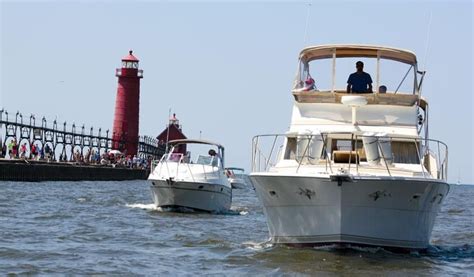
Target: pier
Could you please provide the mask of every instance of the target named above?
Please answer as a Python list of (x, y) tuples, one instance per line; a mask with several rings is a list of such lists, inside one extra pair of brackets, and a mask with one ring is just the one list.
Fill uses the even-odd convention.
[[(120, 155), (109, 155), (114, 145), (120, 149), (127, 144), (127, 138), (123, 136), (119, 137), (114, 133), (110, 134), (108, 129), (104, 133), (100, 127), (95, 133), (93, 127), (86, 129), (84, 125), (78, 128), (74, 123), (69, 127), (66, 121), (60, 125), (55, 119), (51, 125), (44, 116), (38, 123), (34, 115), (29, 115), (27, 123), (20, 112), (16, 112), (13, 116), (4, 110), (0, 110), (0, 180), (9, 181), (46, 181), (101, 180), (120, 180), (147, 179), (150, 160), (160, 158), (165, 150), (165, 145), (158, 143), (157, 139), (147, 136), (138, 136), (134, 143), (138, 143), (138, 150), (135, 158), (125, 152)], [(32, 150), (33, 145), (37, 150), (35, 154)]]

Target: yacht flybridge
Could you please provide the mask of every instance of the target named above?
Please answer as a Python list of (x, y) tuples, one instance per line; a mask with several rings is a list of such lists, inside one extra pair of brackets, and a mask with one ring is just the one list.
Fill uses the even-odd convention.
[[(323, 45), (302, 49), (299, 58), (299, 65), (292, 93), (294, 100), (290, 129), (284, 134), (255, 136), (253, 140), (252, 171), (250, 178), (263, 205), (272, 242), (294, 245), (319, 245), (323, 244), (350, 245), (365, 245), (411, 249), (424, 249), (429, 245), (430, 237), (436, 215), (450, 188), (447, 182), (447, 146), (442, 142), (428, 138), (428, 101), (420, 96), (424, 73), (418, 70), (416, 55), (409, 51), (387, 47), (363, 45)], [(373, 93), (347, 94), (346, 81), (357, 60), (365, 61), (366, 71), (374, 77)]]

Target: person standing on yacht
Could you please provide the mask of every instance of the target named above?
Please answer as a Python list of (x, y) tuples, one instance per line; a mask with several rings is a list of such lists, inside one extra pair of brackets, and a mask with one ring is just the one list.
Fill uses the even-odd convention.
[(363, 69), (364, 65), (362, 61), (357, 61), (356, 63), (356, 67), (357, 71), (351, 74), (350, 75), (347, 82), (348, 83), (347, 88), (347, 93), (372, 93), (372, 80), (371, 75), (363, 71)]

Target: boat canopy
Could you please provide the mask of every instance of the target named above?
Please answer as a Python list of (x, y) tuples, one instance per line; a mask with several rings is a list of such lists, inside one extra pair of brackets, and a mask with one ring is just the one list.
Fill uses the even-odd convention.
[(219, 148), (223, 149), (225, 148), (221, 145), (220, 144), (205, 140), (191, 139), (179, 139), (175, 140), (172, 140), (168, 142), (170, 145), (189, 144), (204, 144), (217, 146)]
[(417, 63), (416, 55), (412, 52), (407, 50), (389, 47), (368, 45), (361, 45), (341, 44), (339, 45), (319, 45), (305, 48), (300, 53), (300, 59), (306, 63), (318, 59), (324, 59), (333, 58), (333, 55), (338, 58), (364, 57), (389, 59), (413, 65)]

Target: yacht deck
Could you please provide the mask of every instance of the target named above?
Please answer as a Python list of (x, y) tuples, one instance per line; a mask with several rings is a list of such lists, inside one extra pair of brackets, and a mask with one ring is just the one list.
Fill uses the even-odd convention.
[(371, 93), (349, 94), (342, 90), (340, 91), (335, 91), (334, 93), (329, 91), (301, 91), (299, 92), (295, 91), (292, 93), (296, 101), (300, 103), (337, 103), (341, 104), (341, 97), (350, 95), (354, 97), (354, 95), (367, 97), (367, 104), (372, 105), (389, 105), (408, 106), (412, 106), (419, 102), (419, 106), (425, 110), (427, 103), (423, 98), (419, 98), (418, 95), (409, 94), (379, 93)]

